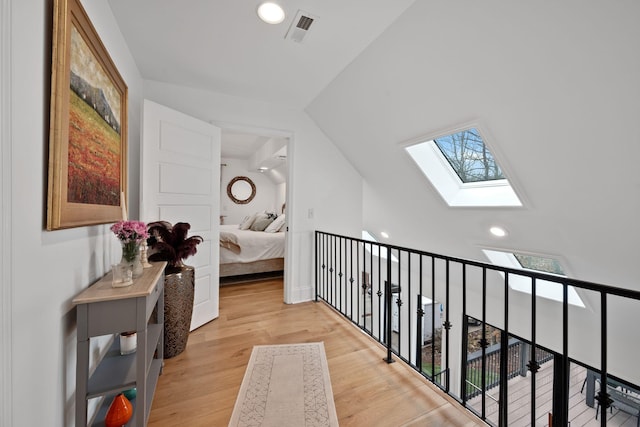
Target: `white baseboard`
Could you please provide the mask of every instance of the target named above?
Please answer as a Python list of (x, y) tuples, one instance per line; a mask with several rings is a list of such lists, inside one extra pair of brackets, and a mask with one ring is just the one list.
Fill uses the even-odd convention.
[(306, 287), (302, 288), (293, 289), (291, 293), (291, 298), (290, 303), (294, 304), (299, 303), (310, 301), (314, 299), (314, 287)]

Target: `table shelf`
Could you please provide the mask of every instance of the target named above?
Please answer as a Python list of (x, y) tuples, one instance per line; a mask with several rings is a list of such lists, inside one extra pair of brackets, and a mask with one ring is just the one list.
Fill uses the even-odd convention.
[[(110, 273), (78, 295), (72, 302), (77, 305), (78, 335), (76, 385), (76, 427), (85, 427), (89, 416), (87, 407), (88, 399), (102, 398), (102, 404), (93, 418), (92, 426), (103, 426), (105, 417), (114, 396), (131, 388), (137, 388), (137, 397), (131, 401), (134, 406), (134, 414), (127, 426), (146, 426), (156, 385), (163, 366), (164, 310), (164, 270), (166, 262), (152, 264), (151, 268), (146, 269), (141, 277), (134, 280), (134, 284), (126, 288), (112, 288)], [(91, 338), (107, 334), (114, 334), (113, 342), (99, 361), (94, 372), (89, 376), (89, 351)], [(126, 355), (120, 355), (119, 333), (135, 330), (137, 338), (136, 352)]]

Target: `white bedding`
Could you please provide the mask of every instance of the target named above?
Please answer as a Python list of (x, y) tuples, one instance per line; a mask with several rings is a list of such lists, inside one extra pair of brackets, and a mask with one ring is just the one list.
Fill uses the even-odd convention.
[(222, 246), (220, 248), (220, 264), (235, 263), (245, 263), (268, 259), (279, 258), (284, 258), (285, 232), (277, 232), (271, 233), (247, 230), (240, 230), (237, 224), (231, 224), (229, 225), (220, 225), (220, 234), (231, 233), (235, 236), (235, 240), (240, 249), (239, 251), (234, 251)]

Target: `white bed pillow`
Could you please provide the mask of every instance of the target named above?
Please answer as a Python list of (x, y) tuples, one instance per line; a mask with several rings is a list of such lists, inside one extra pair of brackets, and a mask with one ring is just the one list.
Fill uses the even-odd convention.
[(280, 231), (283, 227), (285, 223), (285, 215), (283, 214), (279, 216), (263, 231), (272, 233)]
[(247, 216), (243, 219), (239, 226), (240, 231), (241, 230), (249, 230), (251, 226), (254, 222), (258, 216), (259, 215), (256, 211), (253, 215)]
[(273, 219), (268, 217), (264, 218), (263, 218), (259, 216), (254, 222), (251, 226), (250, 229), (252, 231), (263, 231), (274, 221)]

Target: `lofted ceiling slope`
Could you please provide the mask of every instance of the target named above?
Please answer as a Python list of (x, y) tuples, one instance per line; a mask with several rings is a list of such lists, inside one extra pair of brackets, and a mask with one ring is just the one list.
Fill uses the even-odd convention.
[[(640, 37), (640, 2), (507, 2), (495, 1), (417, 1), (308, 105), (307, 112), (354, 164), (366, 181), (364, 200), (365, 227), (374, 233), (387, 231), (393, 243), (487, 262), (480, 249), (490, 247), (557, 256), (571, 277), (640, 289), (637, 277), (640, 195), (640, 176), (636, 160), (640, 157), (640, 138), (635, 130), (640, 111)], [(486, 131), (487, 143), (523, 201), (523, 208), (449, 208), (404, 152), (402, 145), (422, 136), (431, 137), (467, 123), (479, 124)], [(504, 239), (491, 238), (487, 229), (495, 223), (504, 226), (510, 234)]]
[[(287, 16), (285, 21), (277, 25), (269, 25), (259, 20), (255, 11), (262, 0), (190, 0), (185, 2), (165, 0), (108, 0), (114, 15), (132, 53), (143, 78), (300, 108), (305, 106), (348, 64), (415, 0), (322, 0), (280, 0)], [(316, 18), (302, 41), (298, 43), (284, 38), (299, 9)]]

